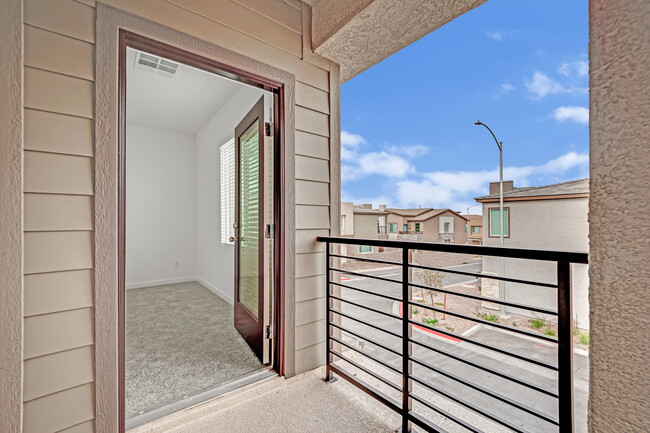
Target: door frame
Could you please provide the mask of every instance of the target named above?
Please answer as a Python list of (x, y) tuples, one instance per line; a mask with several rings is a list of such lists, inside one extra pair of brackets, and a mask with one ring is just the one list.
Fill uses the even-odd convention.
[[(208, 42), (98, 2), (97, 6), (95, 106), (95, 379), (95, 424), (98, 432), (121, 432), (125, 431), (124, 392), (124, 284), (125, 232), (118, 229), (124, 226), (124, 178), (123, 149), (126, 93), (124, 85), (125, 71), (119, 57), (125, 54), (127, 41), (134, 48), (141, 47), (150, 52), (270, 91), (274, 94), (274, 129), (276, 156), (274, 160), (274, 222), (276, 226), (273, 286), (273, 369), (280, 375), (291, 376), (295, 375), (295, 319), (292, 313), (295, 300), (295, 271), (291, 263), (295, 240), (295, 210), (293, 206), (295, 163), (284, 155), (293, 155), (295, 148), (295, 78), (293, 74)], [(218, 41), (218, 35), (204, 34), (205, 39)]]

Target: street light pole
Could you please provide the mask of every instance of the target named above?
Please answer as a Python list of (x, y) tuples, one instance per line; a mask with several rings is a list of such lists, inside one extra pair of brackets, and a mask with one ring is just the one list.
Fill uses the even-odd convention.
[[(500, 167), (500, 182), (499, 186), (500, 188), (499, 199), (500, 207), (499, 205), (500, 215), (500, 243), (501, 247), (504, 247), (504, 224), (503, 191), (503, 166), (502, 147), (503, 143), (498, 141), (495, 135), (489, 127), (478, 120), (474, 125), (482, 125), (491, 133), (499, 149)], [(499, 283), (499, 298), (501, 301), (505, 301), (505, 292), (504, 281), (500, 280)], [(502, 256), (500, 259), (500, 276), (505, 277), (505, 264)], [(505, 317), (505, 306), (500, 303), (500, 315)]]

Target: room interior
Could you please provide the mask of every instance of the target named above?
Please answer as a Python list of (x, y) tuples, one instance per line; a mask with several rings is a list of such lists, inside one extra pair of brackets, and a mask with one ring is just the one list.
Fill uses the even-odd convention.
[(233, 381), (265, 368), (233, 326), (234, 266), (234, 245), (228, 240), (233, 234), (235, 157), (233, 139), (235, 127), (261, 96), (265, 101), (265, 121), (271, 121), (273, 99), (270, 93), (214, 74), (134, 50), (127, 50), (126, 276), (126, 418), (133, 418)]

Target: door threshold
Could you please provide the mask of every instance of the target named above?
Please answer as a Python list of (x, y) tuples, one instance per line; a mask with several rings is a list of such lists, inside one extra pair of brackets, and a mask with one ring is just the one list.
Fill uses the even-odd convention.
[(224, 383), (218, 386), (161, 406), (144, 413), (128, 418), (125, 422), (127, 431), (144, 425), (195, 406), (211, 401), (237, 390), (260, 381), (279, 376), (274, 371), (269, 368), (264, 368), (251, 373)]

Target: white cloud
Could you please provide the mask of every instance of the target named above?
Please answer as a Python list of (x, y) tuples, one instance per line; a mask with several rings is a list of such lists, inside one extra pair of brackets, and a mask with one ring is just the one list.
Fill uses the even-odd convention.
[(499, 29), (495, 29), (497, 30), (486, 31), (486, 35), (487, 37), (496, 41), (501, 42), (505, 39), (514, 37), (517, 32), (517, 30), (511, 31), (507, 31)]
[(555, 109), (553, 113), (553, 116), (557, 121), (562, 122), (569, 120), (579, 123), (587, 124), (589, 121), (589, 112), (588, 108), (584, 107), (576, 106), (562, 106)]
[[(464, 203), (473, 203), (472, 196), (483, 195), (487, 193), (489, 183), (499, 179), (498, 169), (490, 170), (447, 172), (442, 171), (423, 173), (421, 180), (407, 179), (401, 180), (396, 183), (396, 200), (400, 206), (415, 206), (420, 205), (437, 207), (464, 208)], [(540, 165), (532, 166), (514, 166), (504, 167), (504, 179), (513, 180), (516, 186), (530, 186), (532, 178), (538, 179), (555, 179), (564, 177), (570, 170), (579, 169), (581, 175), (587, 172), (588, 164), (588, 155), (584, 153), (569, 152), (557, 158)]]
[(366, 144), (365, 139), (361, 135), (348, 133), (347, 131), (341, 131), (341, 161), (354, 161), (358, 156), (358, 150), (360, 146)]
[(514, 90), (515, 88), (512, 84), (508, 83), (503, 83), (502, 85), (501, 83), (501, 88), (504, 93), (507, 93)]
[(541, 99), (550, 94), (555, 94), (565, 92), (567, 91), (561, 84), (544, 74), (538, 71), (536, 71), (530, 81), (526, 81), (525, 85), (528, 90), (533, 93), (535, 99)]
[(361, 155), (358, 161), (358, 169), (362, 175), (366, 175), (377, 174), (389, 177), (404, 177), (405, 175), (414, 171), (414, 169), (407, 160), (397, 155), (386, 153), (388, 152), (373, 152)]
[(584, 77), (588, 75), (588, 70), (589, 68), (588, 61), (584, 60), (579, 60), (575, 61), (571, 61), (565, 62), (558, 68), (558, 73), (568, 77), (574, 75), (578, 77)]
[(429, 150), (429, 148), (423, 145), (399, 146), (391, 145), (386, 147), (386, 151), (396, 154), (403, 155), (408, 158), (415, 158), (426, 154)]

